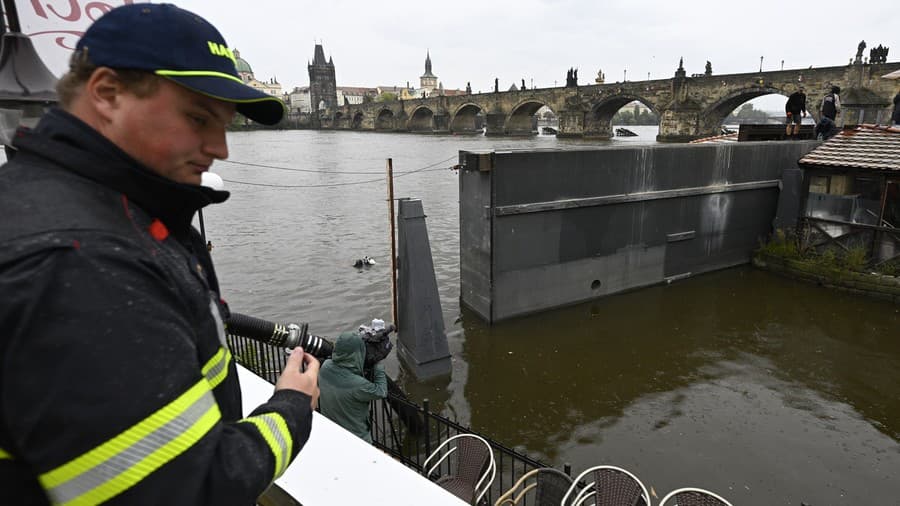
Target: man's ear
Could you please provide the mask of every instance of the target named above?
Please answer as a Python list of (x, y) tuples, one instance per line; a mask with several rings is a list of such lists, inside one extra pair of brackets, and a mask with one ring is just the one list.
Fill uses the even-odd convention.
[(93, 110), (104, 120), (109, 121), (115, 111), (120, 105), (120, 97), (124, 90), (122, 84), (115, 71), (107, 67), (98, 67), (91, 75), (84, 87), (84, 97), (91, 105)]

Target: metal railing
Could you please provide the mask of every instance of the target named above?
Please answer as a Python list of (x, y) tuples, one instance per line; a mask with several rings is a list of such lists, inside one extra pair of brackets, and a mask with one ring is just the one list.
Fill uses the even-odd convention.
[[(441, 443), (458, 434), (476, 434), (487, 440), (493, 451), (496, 467), (496, 477), (481, 504), (492, 504), (524, 474), (536, 468), (550, 467), (540, 461), (518, 452), (430, 410), (429, 401), (425, 400), (421, 406), (407, 399), (400, 389), (391, 383), (388, 398), (372, 402), (370, 410), (371, 431), (374, 445), (417, 472), (422, 473), (424, 461)], [(285, 350), (228, 333), (227, 341), (233, 356), (238, 363), (274, 385), (287, 359)], [(451, 454), (435, 471), (435, 476), (449, 474), (456, 464), (455, 455)], [(571, 470), (567, 464), (564, 471), (571, 476)], [(530, 504), (527, 497), (523, 504)]]

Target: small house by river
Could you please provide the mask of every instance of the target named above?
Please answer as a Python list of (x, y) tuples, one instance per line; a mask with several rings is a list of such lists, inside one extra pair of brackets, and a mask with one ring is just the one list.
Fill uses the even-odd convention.
[(847, 252), (854, 249), (863, 249), (873, 265), (900, 264), (900, 169), (900, 128), (864, 125), (851, 129), (845, 130), (801, 158), (798, 164), (804, 171), (802, 214), (800, 220), (801, 229), (806, 230), (805, 245), (821, 252), (834, 248)]

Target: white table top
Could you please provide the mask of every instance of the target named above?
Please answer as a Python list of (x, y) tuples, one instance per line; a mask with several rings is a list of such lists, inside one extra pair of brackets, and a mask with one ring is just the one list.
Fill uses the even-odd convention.
[[(295, 460), (276, 483), (305, 506), (359, 504), (461, 506), (464, 502), (378, 449), (355, 436), (315, 411), (310, 438)], [(243, 401), (243, 412), (247, 414), (270, 398), (274, 386), (238, 365)]]

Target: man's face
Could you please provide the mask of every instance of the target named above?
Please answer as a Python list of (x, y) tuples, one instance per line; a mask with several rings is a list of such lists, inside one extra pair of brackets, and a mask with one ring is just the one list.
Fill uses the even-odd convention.
[(120, 148), (158, 174), (176, 182), (199, 185), (202, 173), (208, 170), (215, 159), (225, 159), (228, 155), (224, 128), (231, 120), (235, 112), (235, 105), (196, 93), (161, 77), (158, 89), (149, 96), (141, 98), (129, 92), (118, 95), (118, 102), (105, 135)]

